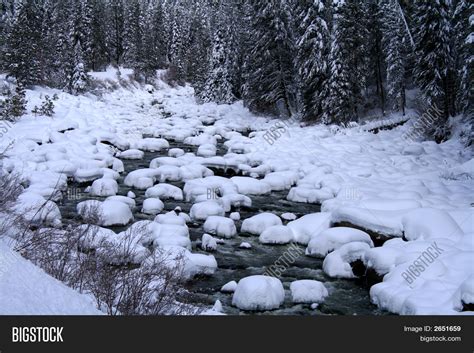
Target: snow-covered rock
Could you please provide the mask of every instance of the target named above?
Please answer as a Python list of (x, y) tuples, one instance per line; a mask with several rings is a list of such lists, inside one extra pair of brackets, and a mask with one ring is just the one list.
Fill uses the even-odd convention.
[(306, 250), (306, 255), (310, 256), (325, 257), (330, 252), (339, 248), (343, 245), (352, 242), (364, 242), (373, 248), (373, 243), (369, 235), (361, 230), (345, 227), (333, 227), (335, 228), (330, 228), (312, 236)]
[(344, 278), (354, 278), (356, 277), (353, 272), (350, 264), (357, 260), (363, 260), (366, 251), (370, 249), (370, 246), (364, 242), (352, 242), (341, 246), (340, 248), (328, 254), (323, 263), (323, 271), (331, 277)]
[(201, 246), (203, 250), (208, 251), (215, 251), (217, 248), (217, 242), (215, 238), (208, 234), (203, 234), (201, 241)]
[(295, 241), (299, 243), (304, 245), (308, 244), (310, 240), (313, 235), (321, 232), (329, 228), (331, 223), (331, 214), (324, 212), (319, 213), (307, 214), (296, 220), (288, 223), (287, 226), (293, 230)]
[(80, 216), (84, 218), (93, 218), (97, 217), (99, 224), (104, 226), (121, 225), (126, 225), (134, 219), (133, 215), (128, 205), (120, 201), (108, 200), (102, 202), (95, 200), (81, 201), (77, 206), (77, 211)]
[(226, 238), (231, 238), (237, 234), (237, 230), (233, 220), (229, 218), (218, 216), (209, 216), (206, 220), (203, 226), (204, 231), (208, 233)]
[(233, 295), (232, 304), (242, 310), (247, 310), (260, 311), (276, 309), (283, 305), (285, 294), (283, 286), (280, 280), (274, 277), (259, 275), (255, 275), (240, 279)]
[(230, 180), (235, 184), (239, 193), (243, 194), (260, 195), (267, 194), (271, 192), (271, 186), (264, 181), (256, 179), (249, 177), (232, 177)]
[(328, 292), (323, 283), (319, 281), (313, 280), (299, 280), (291, 283), (290, 286), (291, 295), (293, 303), (309, 303), (307, 304), (316, 303), (321, 303), (328, 296)]
[(191, 218), (195, 220), (205, 220), (211, 216), (224, 216), (225, 212), (222, 206), (218, 202), (214, 201), (205, 201), (203, 202), (196, 203), (191, 207), (190, 214)]
[(145, 197), (149, 198), (172, 199), (179, 201), (183, 200), (183, 193), (181, 189), (173, 185), (164, 183), (159, 184), (154, 186), (146, 190)]
[(144, 155), (144, 152), (137, 149), (131, 149), (119, 153), (118, 152), (117, 157), (124, 159), (134, 160), (134, 159), (138, 160), (139, 159), (143, 159)]
[(242, 242), (239, 246), (239, 248), (246, 249), (251, 249), (252, 247), (252, 245), (250, 243), (246, 242)]
[(235, 281), (231, 281), (225, 284), (221, 287), (220, 291), (224, 293), (234, 293), (237, 287), (237, 282)]
[(164, 204), (160, 199), (156, 198), (149, 198), (144, 200), (141, 212), (146, 214), (155, 215), (161, 212), (164, 208)]
[(242, 222), (241, 232), (248, 233), (255, 235), (260, 235), (266, 229), (278, 225), (282, 225), (282, 222), (280, 218), (274, 214), (270, 213), (262, 213), (246, 219)]
[(292, 229), (286, 226), (280, 225), (276, 225), (278, 226), (273, 226), (266, 229), (260, 234), (259, 239), (260, 243), (265, 244), (286, 244), (292, 242), (294, 239), (294, 237)]
[(100, 196), (104, 197), (109, 196), (115, 196), (118, 191), (118, 186), (117, 182), (113, 179), (104, 178), (100, 178), (100, 179), (95, 180), (92, 184), (90, 191), (90, 194), (94, 196)]

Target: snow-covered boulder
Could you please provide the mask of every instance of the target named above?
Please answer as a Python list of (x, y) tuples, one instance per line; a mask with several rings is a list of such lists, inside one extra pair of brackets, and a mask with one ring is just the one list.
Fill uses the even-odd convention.
[(108, 200), (102, 202), (95, 200), (81, 201), (77, 206), (77, 212), (81, 217), (86, 218), (97, 217), (99, 224), (103, 226), (126, 225), (134, 219), (133, 215), (128, 205), (120, 201)]
[(125, 151), (117, 153), (117, 157), (124, 159), (133, 160), (143, 159), (144, 155), (144, 152), (137, 149), (130, 149)]
[(118, 186), (117, 182), (113, 179), (105, 178), (101, 178), (96, 180), (92, 183), (92, 185), (90, 190), (90, 194), (94, 196), (99, 196), (103, 197), (110, 196), (115, 196), (118, 191)]
[(217, 242), (215, 238), (208, 234), (203, 234), (201, 241), (201, 248), (206, 251), (215, 251), (217, 248)]
[(242, 242), (239, 246), (239, 248), (244, 249), (251, 249), (252, 247), (252, 245), (250, 243), (246, 242)]
[(422, 240), (426, 240), (438, 238), (446, 238), (455, 241), (459, 240), (465, 234), (448, 212), (442, 210), (427, 208), (420, 208), (412, 211), (403, 216), (402, 221), (405, 239), (414, 240), (418, 239)]
[(232, 304), (242, 310), (262, 311), (276, 309), (283, 305), (285, 294), (283, 286), (280, 280), (274, 277), (259, 275), (255, 275), (253, 276), (245, 277), (239, 281), (236, 289), (233, 295)]
[(232, 212), (231, 214), (230, 212), (229, 218), (233, 220), (234, 221), (239, 221), (240, 219), (240, 213), (238, 212)]
[(295, 218), (297, 218), (295, 214), (291, 213), (284, 213), (280, 216), (283, 220), (288, 221), (292, 221), (297, 219)]
[(203, 226), (205, 232), (226, 238), (231, 238), (237, 234), (237, 230), (235, 226), (234, 221), (229, 218), (218, 216), (209, 216), (206, 220)]
[(205, 220), (211, 216), (224, 216), (225, 212), (222, 206), (218, 202), (214, 201), (206, 201), (202, 202), (196, 203), (191, 206), (190, 215), (193, 220)]
[(175, 158), (183, 156), (185, 153), (185, 151), (179, 148), (173, 148), (168, 151), (168, 156), (171, 157)]
[(330, 252), (339, 248), (343, 245), (352, 242), (365, 242), (371, 247), (373, 247), (373, 242), (368, 234), (358, 229), (346, 227), (335, 227), (322, 231), (321, 233), (313, 235), (306, 249), (306, 255), (320, 257), (324, 257)]
[(276, 225), (278, 226), (273, 226), (268, 228), (263, 231), (259, 237), (260, 243), (265, 244), (286, 244), (292, 242), (294, 239), (294, 237), (292, 229), (286, 226), (280, 225)]
[(179, 201), (183, 200), (183, 193), (181, 189), (173, 185), (164, 183), (159, 184), (154, 186), (146, 190), (145, 197), (149, 198), (172, 199)]
[(261, 180), (256, 179), (249, 177), (232, 177), (230, 180), (235, 184), (239, 193), (243, 194), (260, 195), (267, 194), (271, 192), (271, 186), (267, 183)]
[(241, 232), (248, 233), (255, 235), (260, 235), (266, 229), (278, 225), (282, 225), (282, 222), (280, 218), (274, 214), (266, 212), (268, 213), (261, 213), (252, 217), (245, 219), (242, 224)]
[(316, 303), (321, 303), (328, 296), (328, 292), (323, 283), (319, 281), (313, 280), (299, 280), (291, 283), (290, 288), (292, 300), (295, 303), (309, 303), (307, 304)]
[(119, 196), (110, 196), (105, 199), (107, 201), (115, 201), (122, 202), (128, 205), (132, 211), (136, 207), (136, 203), (134, 199), (129, 197), (123, 196), (117, 195)]
[(146, 214), (155, 215), (159, 213), (163, 210), (164, 206), (164, 204), (160, 199), (156, 198), (149, 198), (144, 200), (141, 212)]
[(200, 146), (199, 147), (197, 153), (198, 156), (207, 157), (211, 157), (216, 155), (216, 146), (213, 144), (204, 144)]
[(327, 255), (323, 263), (323, 271), (331, 277), (342, 278), (356, 278), (352, 270), (351, 263), (357, 260), (363, 260), (366, 252), (370, 247), (366, 242), (352, 242), (344, 245)]
[(235, 281), (231, 281), (225, 284), (221, 287), (220, 291), (224, 293), (234, 293), (237, 287), (237, 282)]
[(289, 222), (287, 226), (292, 229), (295, 237), (295, 241), (299, 243), (304, 245), (308, 244), (313, 234), (319, 233), (329, 228), (331, 223), (331, 213), (323, 212), (319, 213), (308, 214), (294, 221)]

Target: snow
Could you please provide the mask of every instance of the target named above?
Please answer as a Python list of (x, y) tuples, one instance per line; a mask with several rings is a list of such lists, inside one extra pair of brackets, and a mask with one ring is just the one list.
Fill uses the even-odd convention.
[(218, 202), (214, 201), (203, 201), (205, 202), (196, 203), (191, 207), (190, 214), (191, 218), (195, 220), (205, 220), (211, 216), (224, 216), (225, 212), (222, 206)]
[(252, 247), (252, 245), (250, 243), (246, 242), (242, 242), (239, 246), (239, 248), (246, 249), (251, 249)]
[(329, 228), (331, 221), (331, 213), (322, 212), (320, 213), (316, 213), (308, 214), (294, 221), (289, 222), (287, 226), (292, 229), (295, 239), (295, 241), (301, 244), (306, 245), (308, 244), (313, 234), (318, 233)]
[(402, 224), (405, 238), (409, 240), (427, 240), (437, 238), (445, 238), (453, 240), (459, 240), (464, 234), (462, 230), (447, 211), (428, 208), (420, 208), (405, 215), (402, 219)]
[(105, 201), (115, 201), (122, 202), (128, 205), (132, 211), (133, 211), (136, 206), (136, 203), (134, 199), (129, 197), (130, 196), (122, 196), (118, 195), (120, 196), (110, 196), (105, 199)]
[(237, 234), (237, 230), (234, 223), (232, 219), (219, 216), (209, 216), (206, 220), (203, 226), (204, 231), (208, 233), (212, 234), (226, 238), (230, 238), (235, 236)]
[(252, 217), (245, 219), (242, 224), (241, 228), (241, 232), (248, 233), (255, 235), (259, 235), (263, 233), (267, 228), (278, 225), (282, 225), (281, 219), (277, 216), (271, 213), (265, 212), (267, 213), (261, 213)]
[(232, 298), (232, 304), (242, 310), (253, 311), (260, 311), (276, 309), (283, 305), (285, 294), (283, 286), (279, 279), (267, 276), (257, 275), (242, 278), (238, 283)]
[(90, 190), (90, 194), (94, 196), (100, 196), (104, 197), (109, 196), (115, 196), (118, 191), (118, 186), (117, 182), (113, 179), (105, 178), (101, 178), (96, 180), (92, 183), (92, 185)]
[(296, 220), (297, 216), (295, 214), (291, 213), (284, 213), (280, 216), (283, 220), (290, 221)]
[(329, 253), (339, 248), (343, 245), (352, 242), (364, 242), (373, 248), (373, 243), (369, 235), (361, 230), (345, 227), (334, 227), (313, 235), (306, 249), (306, 255), (320, 257), (324, 257)]
[(85, 218), (89, 217), (94, 214), (97, 214), (99, 223), (104, 226), (121, 225), (125, 225), (132, 221), (134, 218), (128, 205), (120, 201), (108, 200), (102, 202), (95, 200), (81, 201), (77, 206), (77, 210), (78, 214)]
[(232, 212), (231, 214), (230, 212), (229, 218), (233, 220), (234, 221), (239, 221), (241, 217), (240, 218), (240, 213), (238, 212)]
[(0, 240), (0, 303), (0, 315), (103, 315), (96, 307), (94, 298), (75, 291), (47, 274), (42, 270), (10, 249), (10, 247), (4, 241)]
[(341, 246), (340, 248), (328, 254), (324, 260), (323, 265), (323, 271), (331, 277), (344, 278), (355, 278), (355, 277), (350, 264), (351, 263), (357, 260), (363, 260), (365, 252), (371, 248), (366, 242), (351, 242)]
[[(473, 251), (473, 151), (463, 147), (458, 135), (440, 145), (431, 141), (407, 142), (403, 137), (413, 128), (408, 124), (372, 135), (367, 129), (380, 125), (380, 121), (361, 126), (336, 129), (322, 125), (287, 127), (289, 133), (270, 146), (261, 136), (278, 120), (252, 114), (239, 102), (230, 105), (196, 104), (191, 86), (171, 88), (161, 81), (153, 94), (139, 87), (110, 89), (98, 97), (93, 95), (73, 96), (61, 91), (55, 105), (55, 119), (26, 113), (4, 134), (0, 142), (1, 150), (11, 143), (3, 159), (2, 170), (18, 173), (25, 188), (15, 209), (36, 222), (43, 220), (58, 227), (63, 219), (56, 203), (61, 198), (55, 187), (64, 193), (71, 182), (92, 184), (88, 191), (108, 198), (104, 202), (89, 200), (89, 205), (98, 207), (104, 226), (128, 224), (133, 221), (132, 208), (136, 190), (146, 190), (146, 198), (185, 200), (194, 203), (190, 213), (194, 221), (204, 221), (210, 216), (223, 216), (237, 208), (259, 204), (258, 196), (281, 190), (290, 201), (321, 204), (321, 212), (304, 215), (296, 220), (294, 215), (284, 215), (277, 221), (278, 210), (266, 221), (256, 218), (243, 219), (242, 231), (260, 236), (268, 228), (282, 225), (281, 220), (290, 221), (286, 226), (294, 233), (294, 240), (321, 254), (331, 251), (325, 258), (326, 270), (339, 276), (351, 276), (348, 263), (358, 258), (385, 278), (371, 288), (371, 300), (381, 308), (396, 313), (439, 313), (459, 314), (464, 300), (472, 297), (472, 267), (468, 261)], [(181, 212), (179, 216), (175, 214), (157, 215), (153, 232), (147, 233), (156, 249), (175, 244), (180, 249), (192, 249), (186, 224), (190, 217)], [(371, 248), (369, 243), (356, 236), (346, 243), (344, 236), (317, 238), (319, 234), (338, 222), (347, 222), (363, 229), (398, 238), (387, 241), (380, 248)], [(445, 250), (422, 276), (409, 286), (401, 275), (434, 241)], [(161, 156), (153, 160), (148, 168), (133, 170), (126, 174), (124, 184), (133, 190), (127, 193), (128, 199), (116, 195), (115, 185), (124, 169), (123, 159), (139, 157), (144, 151), (160, 151)], [(26, 92), (29, 103), (38, 104), (44, 95), (58, 91), (37, 87)], [(231, 179), (215, 176), (209, 167), (233, 168), (244, 176)], [(200, 150), (200, 155), (169, 147), (168, 140), (190, 143)], [(117, 82), (117, 70), (110, 68), (104, 73), (92, 73), (97, 79)], [(222, 156), (210, 156), (223, 137), (228, 152)], [(169, 116), (161, 116), (150, 103), (156, 99)], [(183, 190), (171, 186), (167, 181), (185, 183)], [(209, 200), (209, 191), (218, 191), (217, 199)], [(234, 211), (229, 217), (236, 222), (240, 217)], [(138, 192), (137, 204), (141, 203), (143, 192)], [(205, 121), (215, 122), (214, 126), (202, 126)], [(35, 212), (46, 202), (45, 212)], [(252, 130), (248, 138), (240, 132)], [(131, 74), (131, 70), (122, 69), (122, 74)]]
[(313, 280), (299, 280), (297, 281), (293, 281), (290, 285), (291, 298), (294, 303), (306, 303), (310, 304), (315, 303), (321, 303), (329, 294), (323, 283), (319, 281)]
[(286, 226), (280, 225), (276, 225), (278, 226), (273, 226), (266, 229), (260, 234), (259, 239), (260, 243), (265, 244), (286, 244), (292, 242), (294, 239), (294, 237), (292, 229)]
[(231, 293), (235, 292), (235, 291), (237, 287), (237, 282), (235, 281), (231, 281), (229, 282), (228, 282), (221, 287), (220, 291), (224, 293)]
[(203, 234), (201, 241), (201, 246), (203, 250), (208, 251), (215, 251), (217, 248), (217, 242), (215, 238), (208, 234)]
[(256, 195), (260, 195), (267, 194), (271, 192), (271, 186), (264, 181), (248, 177), (232, 177), (230, 180), (235, 184), (239, 193), (245, 194)]
[(141, 212), (146, 214), (155, 215), (159, 213), (163, 210), (164, 206), (164, 204), (160, 199), (156, 198), (148, 198), (143, 201), (143, 206)]
[(150, 198), (171, 199), (179, 201), (183, 200), (183, 193), (181, 189), (173, 185), (164, 183), (159, 184), (154, 186), (146, 190), (145, 197)]
[(144, 152), (137, 149), (132, 149), (121, 152), (119, 152), (116, 156), (119, 158), (131, 160), (138, 160), (143, 158), (144, 156)]

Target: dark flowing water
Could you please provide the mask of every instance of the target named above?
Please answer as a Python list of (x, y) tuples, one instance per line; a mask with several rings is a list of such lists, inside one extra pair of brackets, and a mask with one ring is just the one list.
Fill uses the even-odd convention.
[[(304, 256), (304, 246), (301, 246), (301, 254), (280, 277), (285, 289), (286, 296), (284, 305), (280, 309), (257, 314), (296, 315), (386, 315), (370, 302), (367, 286), (360, 280), (331, 279), (322, 272), (322, 260)], [(219, 267), (213, 276), (200, 276), (188, 282), (186, 286), (191, 293), (191, 301), (211, 307), (218, 298), (222, 303), (226, 314), (250, 314), (231, 306), (232, 294), (221, 293), (220, 288), (228, 282), (234, 280), (238, 282), (241, 278), (251, 275), (262, 274), (288, 249), (289, 245), (264, 245), (259, 243), (258, 237), (239, 234), (231, 239), (226, 239), (223, 244), (218, 244), (217, 250), (213, 252)], [(262, 212), (271, 212), (279, 215), (290, 211), (299, 217), (305, 214), (319, 212), (319, 205), (298, 203), (286, 200), (287, 191), (283, 191), (261, 196), (251, 196), (253, 207), (239, 210), (242, 220)], [(290, 282), (302, 279), (311, 279), (323, 281), (330, 294), (316, 309), (311, 309), (310, 304), (292, 304), (289, 291)], [(132, 189), (122, 183), (128, 173), (137, 169), (148, 168), (151, 160), (161, 156), (167, 156), (167, 149), (156, 153), (146, 152), (142, 160), (123, 160), (125, 171), (117, 181), (119, 185), (118, 195), (125, 195), (131, 190), (135, 193), (137, 206), (134, 213), (135, 220), (153, 220), (155, 216), (150, 216), (140, 213), (144, 197), (145, 191)], [(77, 219), (76, 206), (78, 202), (92, 198), (82, 193), (87, 186), (71, 183), (69, 188), (74, 190), (74, 195), (80, 196), (66, 199), (60, 207), (65, 223), (73, 219)], [(202, 222), (188, 224), (194, 252), (205, 253), (199, 246), (203, 232)], [(165, 212), (172, 210), (179, 205), (184, 212), (188, 213), (193, 203), (165, 200)], [(196, 147), (170, 141), (170, 148), (181, 148), (187, 152), (196, 152)], [(218, 145), (217, 155), (224, 155), (226, 150), (221, 141)], [(252, 249), (238, 248), (243, 241), (252, 244)], [(123, 227), (109, 227), (118, 232), (125, 230), (128, 226)], [(169, 182), (181, 188), (185, 186), (183, 182)], [(227, 175), (224, 170), (215, 170), (216, 174)], [(239, 230), (242, 222), (237, 221), (236, 225)]]

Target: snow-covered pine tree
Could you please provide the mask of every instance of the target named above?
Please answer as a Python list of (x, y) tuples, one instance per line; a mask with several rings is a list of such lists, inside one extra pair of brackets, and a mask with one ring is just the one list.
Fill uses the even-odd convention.
[(246, 103), (252, 110), (274, 112), (281, 116), (287, 117), (296, 110), (296, 101), (297, 89), (295, 80), (296, 75), (293, 63), (294, 42), (292, 34), (290, 10), (287, 1), (273, 0), (250, 2), (250, 6), (252, 10), (252, 15), (250, 19), (249, 38), (253, 44), (248, 53), (245, 53), (246, 80), (243, 91), (243, 96)]
[(459, 0), (456, 6), (454, 18), (455, 24), (454, 28), (455, 32), (456, 64), (456, 68), (458, 80), (456, 104), (458, 111), (462, 112), (467, 116), (473, 116), (474, 112), (474, 96), (472, 87), (474, 64), (474, 15), (474, 3), (470, 3), (466, 0)]
[(360, 24), (363, 15), (357, 7), (359, 2), (348, 0), (333, 0), (332, 16), (333, 14), (331, 37), (331, 44), (329, 58), (329, 68), (328, 73), (329, 77), (322, 92), (323, 105), (323, 112), (322, 121), (327, 124), (336, 123), (340, 123), (345, 124), (357, 117), (357, 108), (362, 99), (362, 90), (364, 89), (366, 80), (366, 66), (364, 48), (364, 35), (367, 33), (365, 28)]
[(296, 20), (299, 25), (297, 29), (298, 36), (296, 62), (299, 75), (300, 91), (302, 102), (302, 119), (315, 121), (322, 114), (321, 99), (321, 91), (327, 76), (328, 62), (327, 64), (329, 44), (329, 29), (327, 21), (327, 12), (322, 0), (313, 0), (308, 3), (298, 3)]
[(203, 91), (208, 71), (209, 60), (211, 48), (211, 18), (212, 10), (209, 4), (205, 1), (201, 1), (194, 3), (191, 12), (191, 21), (185, 61), (186, 71), (186, 78), (193, 86), (198, 94)]
[(124, 26), (125, 6), (123, 0), (106, 0), (106, 41), (109, 54), (110, 60), (117, 65), (121, 64), (122, 62), (124, 51)]
[(454, 79), (453, 74), (454, 63), (452, 42), (453, 38), (451, 18), (453, 14), (450, 0), (445, 0), (427, 1), (419, 0), (415, 2), (416, 6), (415, 12), (416, 24), (415, 36), (416, 52), (416, 64), (413, 72), (415, 81), (419, 86), (428, 105), (432, 106), (436, 105), (439, 109), (443, 111), (443, 119), (439, 121), (438, 131), (435, 134), (437, 139), (441, 140), (446, 137), (448, 133), (447, 118), (453, 113), (454, 99)]
[(149, 3), (147, 8), (144, 12), (143, 35), (142, 66), (142, 71), (147, 83), (149, 78), (155, 77), (157, 69), (165, 67), (166, 63), (166, 52), (165, 31), (163, 20), (163, 9), (159, 0), (154, 0)]
[(175, 79), (178, 84), (183, 85), (186, 79), (186, 60), (189, 41), (189, 4), (187, 0), (177, 0), (173, 7), (173, 11), (171, 29), (171, 43), (169, 53), (170, 68), (174, 73)]
[(232, 77), (232, 69), (233, 63), (229, 56), (232, 52), (231, 48), (230, 21), (228, 10), (225, 3), (222, 1), (217, 11), (212, 42), (212, 51), (210, 57), (209, 68), (204, 88), (200, 96), (204, 102), (229, 103), (233, 102), (235, 98), (233, 94)]
[(7, 40), (4, 60), (6, 69), (9, 76), (15, 77), (17, 81), (25, 85), (37, 84), (42, 82), (41, 59), (42, 55), (41, 36), (41, 19), (39, 10), (34, 0), (19, 0), (16, 5), (15, 12), (12, 24)]
[(400, 9), (397, 0), (383, 0), (382, 5), (384, 26), (382, 31), (383, 35), (383, 42), (384, 52), (386, 56), (385, 59), (387, 66), (387, 81), (388, 93), (395, 110), (401, 110), (405, 116), (406, 95), (405, 97), (406, 84), (405, 79), (406, 70), (407, 42), (406, 28), (400, 13)]
[(124, 38), (124, 57), (123, 61), (126, 66), (131, 67), (134, 71), (135, 78), (139, 78), (143, 71), (143, 43), (144, 33), (143, 26), (145, 21), (139, 0), (131, 0), (127, 2), (125, 11)]
[(69, 92), (76, 95), (85, 92), (89, 83), (89, 79), (84, 65), (84, 61), (81, 44), (80, 40), (75, 43), (74, 50), (74, 66), (70, 76), (69, 87)]

